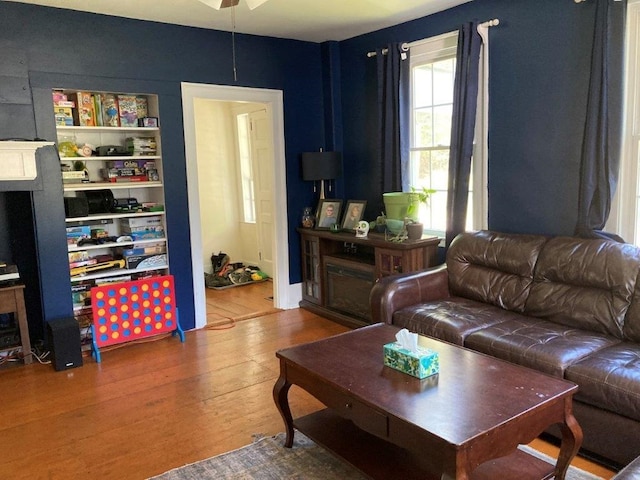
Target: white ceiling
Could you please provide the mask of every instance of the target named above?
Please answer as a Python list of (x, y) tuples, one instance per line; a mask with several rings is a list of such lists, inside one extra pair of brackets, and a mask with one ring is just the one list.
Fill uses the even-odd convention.
[(270, 0), (254, 10), (249, 10), (244, 0), (237, 7), (218, 10), (209, 7), (197, 0), (7, 0), (18, 2), (146, 20), (226, 31), (232, 31), (232, 11), (235, 10), (236, 32), (317, 42), (331, 40), (339, 41), (415, 19), (465, 3), (472, 0)]

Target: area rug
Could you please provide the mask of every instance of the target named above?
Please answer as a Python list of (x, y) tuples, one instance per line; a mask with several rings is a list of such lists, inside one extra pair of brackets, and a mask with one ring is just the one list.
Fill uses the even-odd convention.
[[(271, 437), (258, 437), (254, 443), (236, 450), (198, 462), (180, 467), (155, 477), (150, 480), (210, 480), (214, 479), (253, 480), (364, 480), (368, 478), (321, 447), (297, 431), (294, 437), (294, 448), (283, 448), (284, 432)], [(565, 479), (570, 480), (601, 480), (601, 478), (571, 466)], [(532, 449), (525, 447), (529, 451), (535, 452), (542, 459), (554, 463), (553, 459)]]

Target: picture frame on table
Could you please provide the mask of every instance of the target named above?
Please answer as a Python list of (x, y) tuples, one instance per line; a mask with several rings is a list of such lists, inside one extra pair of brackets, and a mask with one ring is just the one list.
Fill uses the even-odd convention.
[[(339, 222), (342, 204), (342, 200), (336, 199), (321, 199), (318, 204), (317, 213), (316, 229), (321, 230), (327, 230), (331, 229), (333, 225), (337, 225), (339, 229)], [(334, 230), (337, 227), (333, 227)]]
[(363, 217), (366, 204), (366, 200), (352, 200), (347, 201), (343, 219), (342, 220), (341, 228), (344, 230), (354, 230)]

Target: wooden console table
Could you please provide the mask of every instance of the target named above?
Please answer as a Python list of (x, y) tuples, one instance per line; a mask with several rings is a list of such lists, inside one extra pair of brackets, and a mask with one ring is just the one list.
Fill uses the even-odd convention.
[[(32, 363), (31, 349), (27, 319), (23, 293), (24, 285), (14, 285), (16, 286), (0, 287), (0, 313), (14, 313), (16, 322), (18, 323), (21, 341), (21, 347), (23, 355), (23, 360), (26, 365)], [(6, 351), (13, 350), (17, 347), (1, 348), (0, 351)]]
[(369, 293), (376, 280), (388, 275), (417, 271), (436, 265), (439, 237), (424, 237), (418, 240), (407, 240), (403, 242), (391, 242), (386, 240), (384, 234), (370, 233), (366, 238), (358, 238), (351, 232), (334, 233), (327, 230), (318, 230), (297, 228), (301, 236), (302, 250), (302, 281), (303, 287), (301, 307), (351, 327), (360, 327), (371, 323), (370, 316)]

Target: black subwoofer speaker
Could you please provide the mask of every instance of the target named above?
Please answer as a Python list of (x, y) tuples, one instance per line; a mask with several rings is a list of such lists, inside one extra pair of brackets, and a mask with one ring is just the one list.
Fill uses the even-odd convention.
[(89, 215), (89, 206), (86, 197), (64, 197), (65, 215), (67, 217), (83, 217)]
[(53, 366), (56, 371), (79, 367), (83, 365), (81, 346), (80, 330), (77, 320), (73, 318), (51, 320), (47, 323), (49, 336), (50, 348)]

